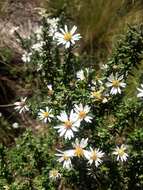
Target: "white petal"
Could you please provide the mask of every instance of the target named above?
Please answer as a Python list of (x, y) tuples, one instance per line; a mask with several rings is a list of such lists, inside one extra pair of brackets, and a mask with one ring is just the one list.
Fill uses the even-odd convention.
[(81, 124), (80, 120), (77, 120), (77, 121), (73, 123), (74, 128), (75, 127), (79, 127), (78, 128), (80, 127), (80, 122)]
[(110, 94), (114, 94), (113, 95), (115, 94), (115, 96), (118, 92), (117, 88), (113, 87), (112, 88), (110, 92)]
[(117, 90), (120, 95), (121, 93), (121, 88), (120, 90), (119, 86)]
[(66, 42), (65, 48), (69, 48), (70, 46), (70, 42), (68, 42), (70, 41)]
[(126, 87), (126, 83), (121, 82), (120, 85), (121, 87), (125, 88)]
[(72, 130), (76, 132), (78, 132), (78, 129), (76, 127), (72, 126)]
[(76, 25), (75, 27), (74, 25), (70, 32), (72, 35), (74, 34), (77, 29)]
[(66, 129), (63, 129), (60, 133), (60, 138), (62, 135), (63, 137), (66, 131)]
[(65, 134), (65, 139), (69, 139), (69, 140), (73, 137), (74, 137), (73, 131), (70, 129), (68, 129)]
[(68, 116), (64, 110), (60, 115), (60, 117), (57, 116), (59, 120), (62, 120), (60, 121), (64, 122), (68, 120)]
[(143, 97), (143, 92), (139, 93), (138, 92), (137, 97)]
[(106, 84), (107, 87), (111, 87), (112, 85), (112, 83), (108, 82)]
[(76, 115), (72, 109), (70, 115), (70, 120), (71, 122), (75, 122), (78, 118), (77, 113)]
[(86, 116), (84, 120), (89, 123), (91, 123), (92, 117), (88, 116)]
[(65, 30), (66, 34), (68, 32), (68, 28), (66, 24), (65, 26)]
[(122, 75), (119, 77), (118, 78), (119, 81), (123, 80), (123, 77), (125, 76)]

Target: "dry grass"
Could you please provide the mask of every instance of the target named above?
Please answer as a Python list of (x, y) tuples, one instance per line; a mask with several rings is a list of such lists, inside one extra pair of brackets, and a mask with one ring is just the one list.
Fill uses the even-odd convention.
[(61, 8), (65, 5), (67, 7), (67, 11), (75, 21), (79, 27), (79, 29), (83, 36), (84, 41), (82, 49), (92, 53), (95, 53), (95, 49), (96, 50), (96, 54), (103, 54), (103, 57), (111, 52), (112, 48), (112, 43), (120, 34), (124, 33), (127, 28), (127, 24), (137, 24), (142, 22), (143, 21), (143, 17), (142, 13), (143, 9), (143, 1), (141, 0), (114, 0), (116, 1), (110, 0), (83, 0), (85, 1), (77, 0), (72, 0), (68, 1), (64, 0), (50, 0), (50, 6), (52, 6), (56, 9), (60, 9)]

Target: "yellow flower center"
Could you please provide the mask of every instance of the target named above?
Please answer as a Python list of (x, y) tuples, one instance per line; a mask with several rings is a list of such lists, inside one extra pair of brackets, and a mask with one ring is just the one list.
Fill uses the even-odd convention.
[(80, 146), (76, 146), (75, 151), (75, 156), (80, 157), (82, 157), (84, 155), (84, 151), (83, 150)]
[(97, 102), (98, 101), (102, 100), (102, 95), (100, 91), (95, 91), (91, 93), (92, 96), (96, 98)]
[(55, 169), (51, 171), (51, 175), (55, 177), (58, 176), (58, 170), (55, 170)]
[(69, 41), (73, 38), (72, 37), (71, 33), (68, 32), (64, 34), (64, 39), (65, 41)]
[(121, 147), (118, 151), (117, 149), (118, 155), (122, 157), (125, 153), (124, 149), (122, 148)]
[(49, 112), (44, 112), (43, 115), (45, 118), (49, 116)]
[(65, 153), (63, 156), (63, 158), (66, 162), (69, 158)]
[(120, 81), (118, 80), (113, 80), (112, 82), (112, 86), (116, 88), (120, 86)]
[(49, 96), (53, 95), (54, 91), (53, 90), (49, 90), (48, 93)]
[(79, 113), (79, 117), (80, 119), (84, 119), (86, 117), (86, 113), (84, 111), (80, 111)]
[(72, 122), (68, 120), (65, 122), (65, 127), (68, 129), (72, 127)]
[(21, 103), (20, 101), (20, 106), (23, 107), (27, 104), (23, 101)]
[(97, 155), (95, 150), (92, 154), (91, 159), (95, 161), (96, 159), (97, 161)]

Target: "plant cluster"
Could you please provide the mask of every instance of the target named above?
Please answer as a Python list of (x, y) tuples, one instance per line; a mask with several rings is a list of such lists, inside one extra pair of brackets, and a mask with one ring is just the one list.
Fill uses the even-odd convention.
[(61, 17), (48, 17), (43, 13), (43, 25), (27, 39), (23, 39), (19, 36), (18, 31), (14, 31), (21, 43), (24, 50), (22, 58), (26, 68), (25, 71), (27, 77), (23, 79), (25, 83), (30, 83), (34, 90), (31, 96), (27, 97), (21, 97), (13, 102), (13, 108), (20, 114), (24, 116), (27, 112), (34, 118), (43, 123), (44, 132), (37, 135), (33, 134), (29, 130), (25, 132), (23, 136), (18, 139), (15, 146), (9, 150), (1, 146), (0, 167), (1, 165), (0, 184), (1, 189), (23, 190), (26, 189), (48, 190), (61, 189), (79, 189), (77, 190), (98, 189), (142, 189), (143, 185), (143, 178), (142, 171), (143, 165), (142, 160), (142, 138), (143, 132), (142, 127), (142, 119), (143, 115), (142, 110), (143, 84), (139, 84), (135, 92), (136, 100), (132, 99), (123, 99), (126, 95), (125, 91), (128, 85), (127, 80), (133, 68), (138, 66), (141, 62), (143, 49), (143, 34), (141, 28), (134, 27), (129, 29), (125, 37), (118, 44), (111, 58), (97, 71), (94, 66), (87, 63), (84, 65), (84, 57), (78, 53), (79, 46), (78, 41), (83, 37), (78, 33), (76, 33), (77, 26), (70, 27), (73, 23), (68, 20), (68, 26), (65, 24), (66, 20)]

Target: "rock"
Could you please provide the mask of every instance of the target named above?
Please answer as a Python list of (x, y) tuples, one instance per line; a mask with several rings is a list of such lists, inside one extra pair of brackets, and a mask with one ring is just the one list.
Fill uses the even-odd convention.
[(0, 19), (0, 36), (1, 34), (0, 43), (0, 48), (3, 47), (8, 47), (13, 50), (14, 50), (15, 53), (22, 53), (22, 50), (14, 34), (14, 30), (16, 29), (20, 34), (23, 38), (27, 38), (31, 33), (36, 28), (39, 26), (40, 22), (40, 17), (36, 8), (40, 6), (41, 2), (40, 0), (6, 0), (6, 2), (0, 4), (1, 9), (0, 14), (1, 14)]

